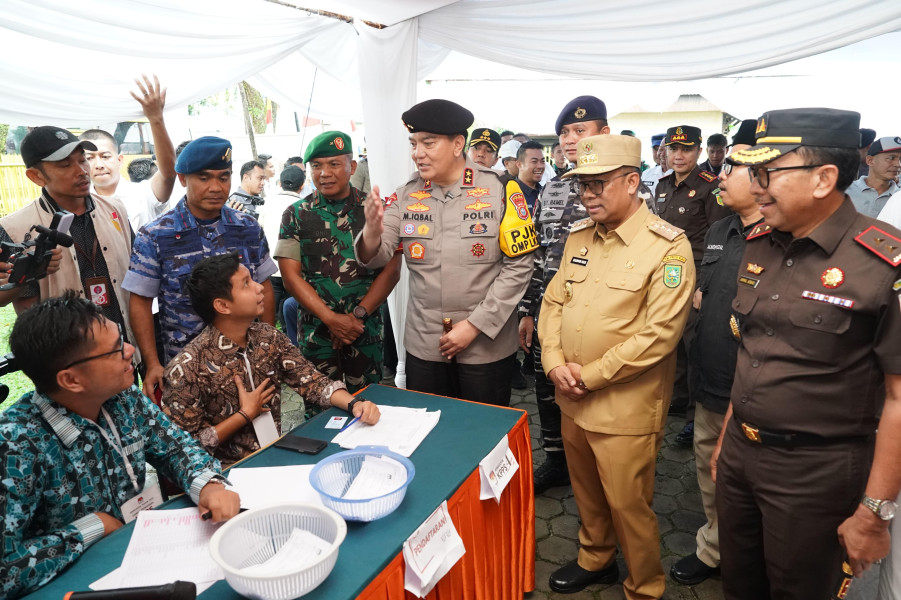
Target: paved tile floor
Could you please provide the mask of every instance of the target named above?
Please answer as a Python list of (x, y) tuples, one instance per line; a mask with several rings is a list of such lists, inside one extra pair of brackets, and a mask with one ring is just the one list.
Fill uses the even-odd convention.
[[(658, 516), (661, 535), (661, 554), (664, 570), (667, 574), (672, 564), (681, 557), (695, 551), (695, 536), (697, 529), (705, 521), (696, 478), (693, 451), (676, 446), (672, 438), (683, 428), (684, 418), (669, 417), (664, 443), (657, 461), (654, 508)], [(558, 567), (577, 556), (579, 519), (571, 487), (552, 488), (536, 498), (536, 590), (524, 596), (528, 600), (560, 599), (581, 600), (619, 600), (625, 598), (621, 582), (626, 576), (626, 567), (621, 555), (618, 559), (621, 575), (619, 584), (591, 586), (577, 594), (563, 595), (550, 592), (547, 577)], [(667, 588), (663, 598), (667, 600), (723, 600), (721, 581), (715, 577), (695, 586), (682, 586), (667, 579)], [(514, 390), (512, 405), (527, 411), (530, 417), (534, 465), (540, 465), (545, 459), (539, 444), (539, 428), (534, 389)], [(852, 600), (875, 600), (879, 567), (874, 567), (866, 576), (852, 585), (848, 598)], [(283, 398), (283, 419), (286, 432), (303, 419), (302, 401), (292, 390), (286, 389)]]

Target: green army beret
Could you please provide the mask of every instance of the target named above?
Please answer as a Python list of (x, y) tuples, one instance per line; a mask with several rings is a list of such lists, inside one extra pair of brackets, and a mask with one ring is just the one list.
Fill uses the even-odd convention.
[(352, 145), (350, 137), (345, 133), (338, 131), (328, 131), (320, 134), (313, 139), (307, 147), (304, 159), (306, 163), (314, 159), (319, 158), (352, 154)]

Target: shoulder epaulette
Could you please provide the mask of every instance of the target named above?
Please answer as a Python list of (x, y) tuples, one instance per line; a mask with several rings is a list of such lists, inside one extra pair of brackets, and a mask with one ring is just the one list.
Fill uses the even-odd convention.
[(875, 254), (895, 267), (901, 265), (901, 239), (890, 234), (876, 226), (871, 226), (853, 239)]
[(684, 230), (674, 226), (659, 218), (648, 225), (649, 230), (670, 241), (672, 241), (681, 234), (683, 234)]
[(768, 225), (764, 223), (760, 223), (752, 229), (746, 237), (746, 241), (748, 241), (765, 235), (770, 233), (773, 229)]
[(701, 178), (708, 182), (714, 182), (718, 177), (717, 175), (708, 171), (701, 170), (698, 174)]
[(591, 218), (586, 218), (581, 220), (577, 221), (572, 224), (570, 229), (570, 233), (574, 233), (594, 226), (594, 223)]

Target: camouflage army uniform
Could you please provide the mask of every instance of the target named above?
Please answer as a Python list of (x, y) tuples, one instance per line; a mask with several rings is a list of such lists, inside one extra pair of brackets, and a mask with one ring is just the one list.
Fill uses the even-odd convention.
[(562, 181), (555, 178), (545, 186), (535, 212), (535, 224), (540, 246), (534, 254), (534, 270), (527, 290), (519, 306), (519, 317), (532, 316), (535, 321), (535, 332), (532, 338), (532, 353), (534, 362), (536, 395), (539, 412), (542, 446), (546, 453), (563, 452), (560, 410), (554, 400), (555, 392), (553, 383), (548, 380), (543, 370), (541, 360), (541, 349), (537, 334), (538, 315), (545, 289), (558, 271), (571, 224), (587, 217), (587, 213), (581, 203), (578, 194), (573, 191), (570, 181)]
[[(368, 291), (380, 271), (367, 269), (358, 264), (354, 255), (353, 242), (356, 235), (361, 232), (365, 222), (363, 203), (366, 197), (353, 186), (349, 198), (332, 202), (328, 200), (317, 191), (291, 206), (284, 212), (275, 256), (299, 261), (304, 280), (311, 285), (326, 305), (336, 313), (351, 313)], [(307, 311), (301, 311), (298, 322), (298, 343), (303, 354), (321, 372), (336, 380), (344, 379), (349, 391), (354, 392), (381, 379), (380, 370), (382, 358), (382, 321), (378, 310), (364, 320), (364, 332), (352, 343), (337, 351), (333, 349), (330, 330), (323, 322)]]
[(240, 212), (224, 206), (215, 222), (200, 221), (189, 211), (184, 197), (175, 207), (140, 229), (134, 243), (129, 270), (122, 283), (122, 288), (143, 297), (158, 298), (159, 304), (162, 343), (164, 354), (159, 361), (164, 365), (173, 358), (204, 328), (204, 324), (191, 305), (189, 297), (183, 291), (183, 284), (196, 264), (205, 257), (238, 251), (242, 264), (248, 268), (254, 281), (262, 284), (277, 270), (274, 261), (270, 258), (268, 246), (263, 232), (256, 220)]

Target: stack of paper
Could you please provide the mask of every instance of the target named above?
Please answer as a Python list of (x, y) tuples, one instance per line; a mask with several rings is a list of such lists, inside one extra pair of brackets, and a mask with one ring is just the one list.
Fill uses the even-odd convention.
[(379, 457), (373, 456), (366, 456), (360, 470), (343, 496), (344, 499), (353, 500), (361, 500), (381, 497), (398, 489), (406, 483), (407, 477), (406, 469), (401, 463), (386, 456)]
[(199, 593), (216, 581), (225, 578), (222, 570), (213, 560), (209, 552), (209, 540), (220, 525), (201, 519), (199, 511), (195, 506), (186, 509), (143, 511), (137, 517), (133, 533), (120, 568), (90, 586), (94, 590), (112, 589), (125, 585), (132, 587), (163, 585), (178, 580), (195, 582)]
[(440, 418), (440, 411), (427, 411), (423, 409), (379, 405), (381, 415), (378, 423), (374, 425), (365, 424), (361, 421), (356, 422), (336, 435), (332, 440), (343, 448), (351, 449), (361, 446), (384, 446), (405, 457), (409, 457), (437, 424)]

